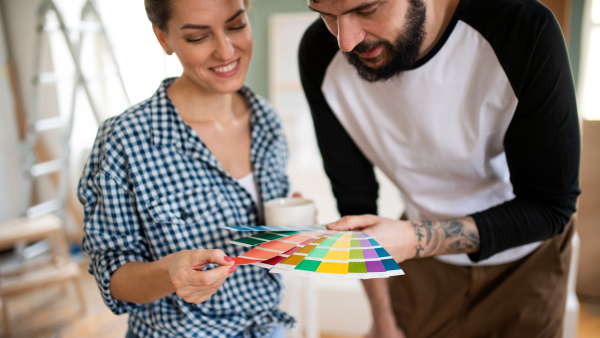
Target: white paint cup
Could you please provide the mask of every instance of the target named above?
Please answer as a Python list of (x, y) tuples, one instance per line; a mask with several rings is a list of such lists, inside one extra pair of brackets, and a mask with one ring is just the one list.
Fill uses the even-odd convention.
[(267, 226), (274, 226), (278, 225), (283, 226), (292, 226), (315, 225), (315, 204), (312, 200), (301, 198), (277, 198), (263, 203), (265, 220)]

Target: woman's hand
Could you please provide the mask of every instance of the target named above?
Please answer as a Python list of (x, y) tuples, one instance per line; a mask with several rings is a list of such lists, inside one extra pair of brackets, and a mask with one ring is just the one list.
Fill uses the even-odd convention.
[[(211, 297), (223, 283), (236, 269), (238, 265), (234, 265), (232, 258), (228, 257), (220, 250), (213, 250), (198, 249), (194, 250), (185, 250), (170, 255), (164, 258), (167, 266), (167, 271), (174, 290), (178, 296), (182, 298), (189, 303), (199, 304)], [(209, 263), (217, 264), (222, 266), (206, 271), (201, 271)]]
[[(118, 300), (138, 304), (150, 303), (163, 298), (175, 292), (187, 302), (198, 304), (206, 300), (221, 286), (224, 281), (237, 267), (234, 263), (232, 258), (227, 257), (221, 250), (213, 250), (197, 249), (195, 250), (184, 250), (164, 257), (156, 261), (148, 262), (135, 261), (124, 264), (115, 271), (110, 280), (110, 290), (113, 297)], [(200, 271), (209, 263), (214, 263), (222, 266), (208, 271)]]

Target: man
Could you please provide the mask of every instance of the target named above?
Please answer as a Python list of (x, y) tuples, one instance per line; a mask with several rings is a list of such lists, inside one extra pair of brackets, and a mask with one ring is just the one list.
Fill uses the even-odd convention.
[[(375, 320), (369, 337), (561, 337), (573, 225), (570, 221), (579, 191), (578, 176), (580, 148), (579, 129), (574, 89), (564, 40), (556, 20), (546, 7), (534, 0), (308, 0), (309, 8), (322, 16), (304, 34), (299, 53), (301, 79), (312, 113), (319, 145), (341, 216), (364, 215), (345, 217), (329, 227), (337, 230), (362, 229), (383, 245), (402, 266), (407, 275), (383, 280), (369, 280), (364, 283)], [(387, 219), (368, 214), (376, 214), (377, 185), (372, 166), (377, 165), (397, 186), (405, 203), (408, 221)]]

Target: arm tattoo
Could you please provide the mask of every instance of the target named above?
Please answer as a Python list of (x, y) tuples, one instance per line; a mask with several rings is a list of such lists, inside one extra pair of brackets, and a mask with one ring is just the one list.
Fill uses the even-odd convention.
[(414, 258), (428, 257), (434, 255), (443, 254), (466, 253), (471, 253), (479, 250), (480, 240), (478, 232), (474, 223), (470, 218), (457, 219), (438, 221), (411, 221), (417, 238), (416, 253)]

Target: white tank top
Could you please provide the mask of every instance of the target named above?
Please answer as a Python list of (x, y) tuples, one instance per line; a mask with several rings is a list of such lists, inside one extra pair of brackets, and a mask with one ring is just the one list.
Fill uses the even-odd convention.
[(237, 182), (251, 195), (252, 199), (256, 205), (258, 210), (258, 214), (259, 220), (263, 220), (262, 213), (262, 201), (260, 197), (258, 185), (252, 172), (247, 175), (241, 178), (237, 179)]

